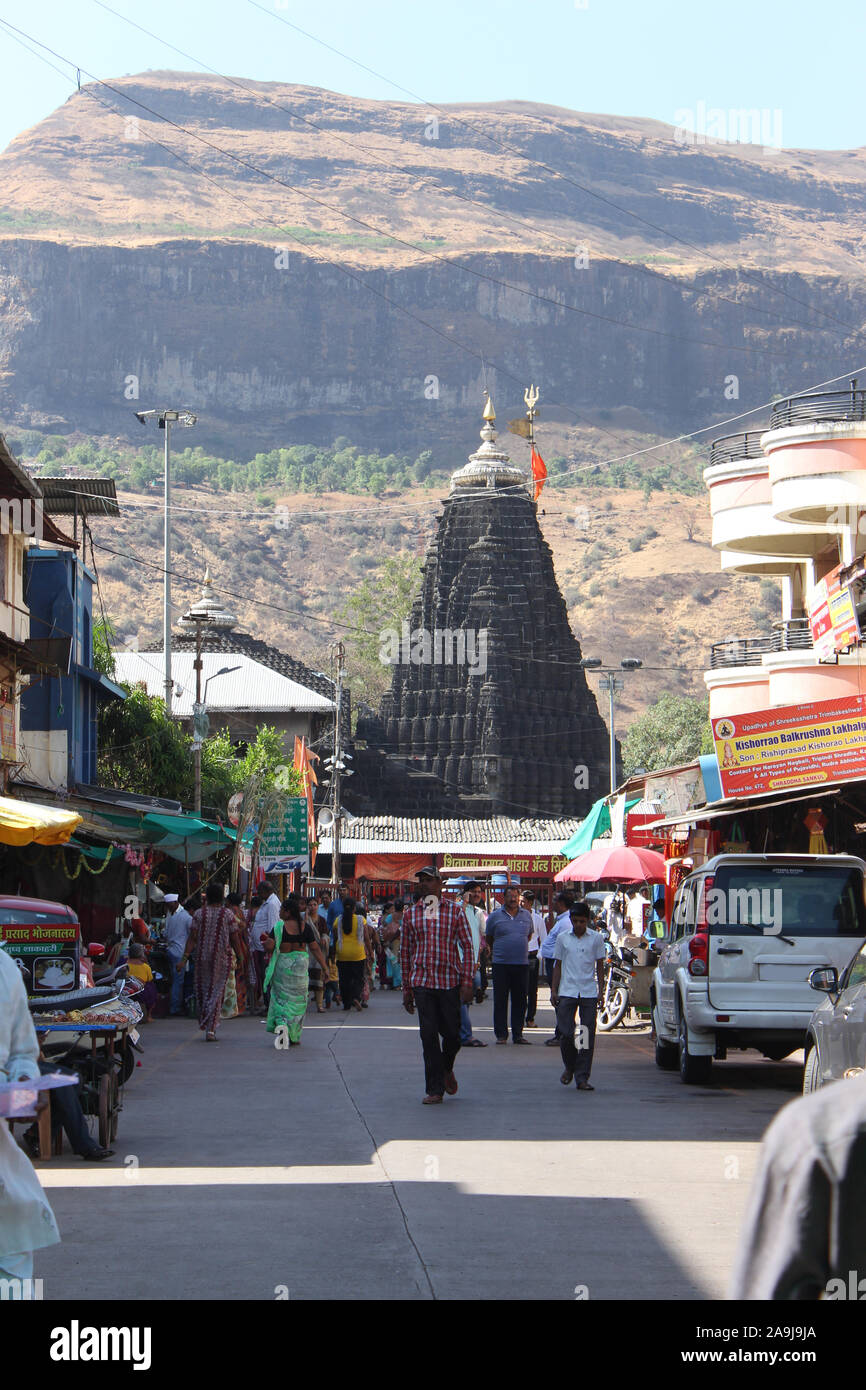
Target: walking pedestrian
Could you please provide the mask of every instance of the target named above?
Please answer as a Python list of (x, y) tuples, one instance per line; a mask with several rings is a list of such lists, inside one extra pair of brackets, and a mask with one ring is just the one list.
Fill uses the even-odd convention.
[(305, 906), (305, 925), (309, 926), (321, 953), (321, 960), (314, 954), (309, 961), (309, 987), (314, 997), (318, 1014), (324, 1012), (324, 990), (329, 971), (327, 958), (330, 945), (330, 937), (324, 920), (318, 916), (316, 898), (307, 898)]
[[(480, 987), (480, 960), (485, 919), (480, 907), (481, 885), (478, 881), (471, 881), (464, 886), (462, 905), (472, 938), (473, 946), (473, 991), (476, 998)], [(472, 1001), (461, 1002), (461, 1025), (460, 1040), (462, 1046), (487, 1047), (486, 1042), (474, 1036), (472, 1027), (470, 1011)]]
[(530, 1045), (523, 1033), (526, 1015), (528, 975), (528, 948), (533, 929), (531, 915), (520, 906), (520, 889), (514, 885), (505, 889), (503, 906), (491, 912), (486, 922), (485, 935), (492, 952), (492, 964), (494, 1007), (494, 1030), (498, 1045), (508, 1042), (508, 1013), (509, 999), (511, 1006), (511, 1030), (513, 1044)]
[(436, 866), (428, 866), (416, 875), (421, 892), (420, 900), (404, 913), (401, 940), (401, 968), (403, 983), (403, 1007), (411, 1014), (417, 1009), (424, 1062), (426, 1093), (422, 1104), (442, 1104), (445, 1093), (457, 1094), (458, 1086), (453, 1065), (460, 1048), (460, 1003), (471, 1000), (474, 968), (472, 937), (465, 915), (459, 905), (442, 899), (442, 881)]
[[(561, 890), (554, 896), (550, 915), (551, 925), (539, 951), (539, 958), (543, 963), (547, 980), (551, 990), (551, 1003), (553, 1003), (552, 994), (552, 984), (555, 964), (554, 955), (555, 943), (560, 932), (570, 927), (569, 911), (575, 897), (567, 890)], [(557, 1024), (553, 1037), (546, 1040), (545, 1045), (551, 1047), (559, 1046), (559, 1032)]]
[[(552, 999), (556, 1008), (562, 1060), (564, 1069), (560, 1079), (563, 1085), (569, 1085), (573, 1079), (579, 1091), (591, 1091), (595, 1089), (590, 1083), (598, 1007), (604, 996), (604, 975), (605, 943), (601, 933), (590, 929), (591, 910), (587, 902), (579, 901), (572, 905), (569, 912), (571, 928), (558, 934), (555, 946), (555, 962), (552, 987)], [(579, 1047), (575, 1047), (575, 1025), (576, 1015), (580, 1024)]]
[(280, 917), (271, 934), (264, 939), (263, 947), (270, 960), (265, 976), (265, 984), (269, 991), (269, 1002), (266, 1031), (273, 1034), (280, 1028), (286, 1028), (290, 1046), (299, 1045), (309, 992), (309, 951), (323, 972), (327, 967), (326, 959), (310, 923), (302, 920), (302, 909), (296, 899), (289, 897), (281, 904)]
[(226, 909), (234, 917), (233, 957), (225, 994), (222, 1015), (223, 1019), (231, 1018), (246, 1014), (249, 994), (249, 979), (252, 967), (251, 956), (248, 939), (247, 922), (242, 904), (243, 900), (239, 892), (228, 893), (225, 901)]
[[(0, 1119), (0, 1175), (2, 1179), (2, 1199), (0, 1203), (0, 1278), (19, 1281), (33, 1279), (33, 1251), (60, 1242), (60, 1236), (55, 1219), (30, 1160), (15, 1141), (6, 1119)], [(0, 947), (0, 1082), (31, 1080), (40, 1077), (38, 1041), (28, 1007), (27, 994), (22, 975), (13, 959)]]
[(234, 915), (224, 904), (224, 885), (212, 882), (207, 885), (204, 906), (194, 913), (184, 955), (176, 967), (176, 972), (182, 972), (190, 955), (196, 950), (195, 991), (199, 1028), (205, 1032), (206, 1041), (215, 1041), (238, 930)]
[(264, 878), (259, 886), (253, 902), (257, 905), (253, 924), (249, 932), (250, 943), (256, 968), (257, 978), (260, 983), (261, 997), (257, 999), (257, 1013), (261, 1015), (266, 1013), (268, 1004), (264, 982), (266, 965), (263, 940), (272, 933), (279, 917), (281, 903), (271, 880)]
[(539, 973), (539, 955), (540, 949), (547, 935), (547, 927), (542, 914), (536, 908), (535, 893), (531, 890), (525, 890), (521, 896), (521, 905), (531, 915), (533, 930), (528, 947), (528, 971), (526, 1027), (535, 1027)]
[(355, 901), (347, 895), (341, 899), (342, 911), (334, 920), (336, 956), (340, 990), (344, 1013), (354, 1008), (360, 1013), (362, 1006), (361, 1000), (365, 981), (367, 959), (366, 924), (363, 918), (357, 915)]
[[(164, 936), (166, 951), (173, 968), (177, 965), (185, 951), (190, 928), (192, 924), (192, 917), (180, 902), (178, 893), (165, 893), (164, 898), (166, 909)], [(185, 988), (188, 972), (178, 972), (172, 968), (170, 994), (170, 1014), (175, 1017), (183, 1012)]]

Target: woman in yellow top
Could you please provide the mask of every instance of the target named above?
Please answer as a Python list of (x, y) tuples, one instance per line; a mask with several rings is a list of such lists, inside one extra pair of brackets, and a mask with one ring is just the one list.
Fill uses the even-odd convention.
[(368, 952), (372, 952), (372, 943), (366, 920), (355, 913), (356, 901), (346, 896), (343, 900), (343, 913), (335, 919), (336, 939), (336, 957), (344, 1013), (353, 1007), (360, 1012)]
[(143, 987), (135, 999), (144, 1010), (143, 1024), (151, 1022), (152, 1009), (159, 998), (152, 970), (146, 959), (144, 946), (138, 942), (131, 942), (129, 949), (129, 958), (128, 973), (141, 982)]

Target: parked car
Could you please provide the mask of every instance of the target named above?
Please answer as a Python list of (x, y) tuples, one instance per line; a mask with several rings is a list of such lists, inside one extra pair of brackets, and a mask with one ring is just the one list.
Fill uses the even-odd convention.
[(713, 1058), (724, 1059), (729, 1049), (756, 1049), (771, 1060), (781, 1060), (804, 1045), (815, 1002), (809, 981), (814, 971), (834, 969), (841, 974), (866, 937), (866, 862), (847, 855), (725, 854), (715, 857), (683, 879), (675, 897), (669, 936), (652, 979), (651, 1000), (657, 1064), (664, 1069), (678, 1069), (684, 1083), (708, 1082)]
[(832, 1081), (850, 1078), (866, 1070), (866, 943), (857, 952), (841, 975), (832, 967), (814, 970), (809, 978), (812, 989), (825, 992), (827, 996), (815, 1009), (808, 1027), (803, 1085), (805, 1095)]

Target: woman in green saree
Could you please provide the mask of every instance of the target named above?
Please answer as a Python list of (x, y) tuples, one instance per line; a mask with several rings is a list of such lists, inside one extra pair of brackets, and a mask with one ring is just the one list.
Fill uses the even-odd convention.
[(287, 1029), (290, 1046), (299, 1045), (308, 1000), (309, 982), (308, 950), (312, 952), (326, 974), (327, 963), (311, 928), (302, 922), (300, 908), (296, 899), (287, 898), (280, 908), (280, 918), (271, 934), (263, 938), (263, 949), (270, 959), (265, 976), (265, 988), (271, 990), (266, 1029), (270, 1034), (282, 1027)]

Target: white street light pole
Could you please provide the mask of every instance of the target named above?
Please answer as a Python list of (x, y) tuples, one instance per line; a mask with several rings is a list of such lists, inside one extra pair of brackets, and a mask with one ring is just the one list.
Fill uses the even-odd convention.
[(140, 423), (146, 426), (149, 419), (155, 416), (161, 429), (165, 430), (164, 447), (164, 598), (163, 602), (164, 654), (164, 697), (166, 714), (171, 717), (173, 688), (171, 668), (171, 502), (170, 447), (171, 425), (176, 422), (185, 427), (193, 427), (197, 422), (197, 417), (188, 410), (158, 410), (153, 409), (134, 413)]
[(165, 691), (164, 699), (166, 715), (170, 717), (172, 712), (172, 695), (173, 691), (171, 661), (171, 523), (170, 462), (170, 445), (171, 421), (167, 412), (164, 421), (164, 591), (163, 614), (164, 657), (165, 669), (164, 683)]
[[(624, 682), (615, 673), (617, 668), (605, 668), (600, 658), (582, 658), (580, 665), (587, 670), (597, 670), (603, 673), (600, 682), (600, 690), (607, 690), (609, 697), (609, 764), (610, 794), (613, 795), (617, 786), (615, 720), (615, 696), (623, 690)], [(621, 660), (619, 669), (623, 671), (631, 671), (639, 669), (642, 665), (642, 660), (635, 658), (626, 658)]]

